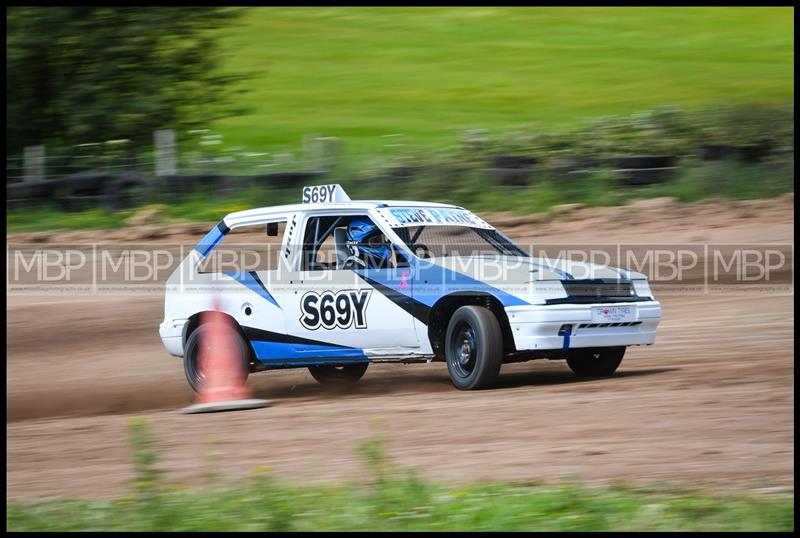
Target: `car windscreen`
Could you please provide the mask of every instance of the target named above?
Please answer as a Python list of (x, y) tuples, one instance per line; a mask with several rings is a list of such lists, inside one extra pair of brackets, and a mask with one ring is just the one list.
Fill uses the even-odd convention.
[(455, 225), (435, 225), (433, 226), (421, 226), (393, 227), (393, 231), (398, 235), (415, 255), (421, 258), (456, 256), (511, 256), (528, 257), (529, 255), (497, 230)]

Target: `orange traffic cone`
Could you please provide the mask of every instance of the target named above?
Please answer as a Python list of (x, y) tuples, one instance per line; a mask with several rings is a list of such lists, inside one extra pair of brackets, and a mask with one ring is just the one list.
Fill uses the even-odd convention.
[(215, 310), (201, 314), (201, 323), (206, 327), (199, 346), (198, 367), (202, 375), (197, 403), (181, 410), (180, 413), (197, 413), (258, 408), (270, 405), (270, 401), (250, 398), (246, 383), (247, 372), (241, 358), (241, 352), (235, 339), (235, 330), (229, 318), (218, 310), (218, 302), (215, 300)]

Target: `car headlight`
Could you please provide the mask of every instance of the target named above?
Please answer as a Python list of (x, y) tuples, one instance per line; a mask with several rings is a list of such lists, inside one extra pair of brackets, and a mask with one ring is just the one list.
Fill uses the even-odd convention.
[(651, 289), (647, 280), (633, 280), (632, 283), (637, 296), (642, 297), (653, 297)]

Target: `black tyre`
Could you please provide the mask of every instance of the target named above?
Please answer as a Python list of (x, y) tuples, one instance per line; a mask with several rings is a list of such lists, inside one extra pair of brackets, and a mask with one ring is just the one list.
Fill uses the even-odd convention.
[(103, 172), (80, 172), (64, 176), (60, 178), (54, 188), (61, 190), (66, 189), (70, 194), (85, 195), (97, 195), (102, 193), (108, 184), (114, 181), (116, 176)]
[(353, 384), (360, 380), (366, 371), (369, 365), (368, 363), (357, 363), (359, 364), (339, 365), (317, 365), (309, 366), (309, 371), (316, 381), (324, 385), (342, 385)]
[(108, 182), (104, 187), (105, 201), (106, 206), (111, 210), (120, 210), (129, 209), (138, 205), (144, 202), (147, 196), (148, 188), (147, 184), (144, 178), (136, 173), (128, 172), (122, 174), (120, 177)]
[(583, 349), (571, 351), (567, 358), (567, 363), (571, 370), (579, 377), (604, 377), (611, 376), (616, 371), (622, 360), (626, 349), (625, 347), (612, 347), (610, 348)]
[[(193, 390), (197, 393), (204, 378), (200, 362), (201, 354), (215, 352), (207, 341), (208, 332), (212, 325), (207, 323), (199, 326), (191, 334), (187, 340), (183, 361), (186, 378)], [(239, 351), (239, 363), (242, 367), (240, 372), (242, 383), (246, 382), (249, 372), (250, 347), (235, 329), (224, 324), (221, 328), (235, 342), (235, 346)]]
[(488, 309), (478, 306), (464, 306), (457, 309), (450, 320), (445, 339), (445, 356), (451, 380), (455, 387), (461, 390), (469, 390), (485, 388), (493, 384), (499, 373), (503, 356), (503, 342), (501, 328), (495, 315)]

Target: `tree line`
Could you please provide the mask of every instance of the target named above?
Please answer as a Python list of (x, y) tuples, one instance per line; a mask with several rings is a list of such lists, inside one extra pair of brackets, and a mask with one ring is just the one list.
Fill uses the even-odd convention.
[(124, 138), (136, 145), (150, 145), (154, 130), (165, 128), (191, 128), (234, 113), (231, 97), (232, 83), (243, 77), (219, 73), (220, 53), (213, 30), (232, 23), (238, 15), (235, 8), (205, 7), (186, 8), (176, 7), (142, 8), (128, 7), (15, 7), (7, 9), (7, 154), (19, 153), (25, 146), (39, 144), (67, 147), (80, 143)]

